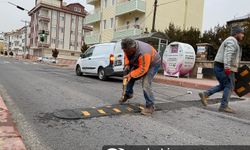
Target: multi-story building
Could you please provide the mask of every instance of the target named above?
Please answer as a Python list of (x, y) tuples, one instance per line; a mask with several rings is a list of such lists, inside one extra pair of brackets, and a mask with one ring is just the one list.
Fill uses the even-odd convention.
[(250, 13), (248, 14), (243, 16), (237, 17), (236, 17), (233, 19), (229, 21), (227, 21), (227, 25), (231, 27), (233, 26), (240, 25), (238, 26), (243, 26), (247, 23), (249, 23), (250, 19)]
[[(150, 32), (152, 26), (154, 10), (154, 4), (155, 0), (87, 0), (87, 3), (94, 6), (94, 10), (87, 15), (85, 23), (89, 25), (93, 26), (93, 31), (85, 34), (85, 40), (87, 44), (91, 44), (104, 42), (108, 42), (112, 40), (131, 36), (138, 35), (146, 31)], [(170, 23), (176, 24), (175, 25), (185, 29), (190, 27), (194, 27), (202, 30), (203, 11), (204, 5), (204, 0), (188, 0), (166, 1), (158, 1), (156, 16), (155, 30), (159, 30), (164, 31)]]
[(4, 37), (4, 33), (0, 32), (0, 52), (3, 52), (5, 49), (5, 44)]
[[(6, 32), (4, 35), (5, 46), (7, 51), (11, 51), (15, 54), (18, 55), (22, 55), (26, 53), (27, 53), (28, 49), (27, 48), (29, 44), (30, 43), (26, 41), (29, 41), (27, 34), (29, 27), (27, 26), (25, 26), (21, 28), (11, 32)], [(26, 31), (27, 28), (27, 33)]]
[[(55, 48), (59, 50), (59, 58), (74, 59), (79, 56), (82, 44), (83, 44), (84, 27), (84, 20), (86, 13), (84, 6), (78, 3), (73, 3), (68, 5), (61, 0), (35, 0), (35, 7), (28, 13), (31, 17), (30, 28), (30, 43), (31, 55), (38, 56), (51, 56), (52, 52), (51, 51)], [(44, 30), (47, 35), (44, 42), (40, 38), (40, 33)]]

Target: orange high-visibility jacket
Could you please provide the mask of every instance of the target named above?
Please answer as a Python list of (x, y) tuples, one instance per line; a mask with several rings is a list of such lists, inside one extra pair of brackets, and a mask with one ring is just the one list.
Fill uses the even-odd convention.
[(136, 66), (136, 69), (131, 71), (130, 74), (132, 78), (137, 78), (141, 77), (147, 73), (150, 67), (153, 67), (159, 64), (160, 64), (161, 59), (160, 56), (156, 50), (150, 45), (146, 43), (140, 41), (136, 41), (136, 53), (130, 58), (125, 54), (125, 65)]

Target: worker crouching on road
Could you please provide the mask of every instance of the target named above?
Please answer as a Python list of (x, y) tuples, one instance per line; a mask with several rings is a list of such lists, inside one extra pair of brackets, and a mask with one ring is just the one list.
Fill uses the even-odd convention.
[(144, 115), (151, 115), (154, 111), (155, 110), (154, 103), (155, 100), (152, 89), (152, 82), (154, 77), (158, 71), (160, 66), (161, 60), (160, 56), (156, 50), (150, 45), (146, 43), (128, 38), (122, 40), (121, 45), (122, 48), (124, 52), (125, 58), (125, 66), (124, 70), (130, 70), (129, 73), (123, 78), (127, 78), (128, 82), (125, 94), (119, 101), (122, 104), (126, 102), (133, 97), (133, 88), (135, 81), (141, 78), (142, 78), (142, 85), (144, 97), (146, 101), (146, 105), (145, 109), (143, 109), (141, 113)]
[(235, 72), (237, 72), (239, 67), (242, 54), (242, 51), (239, 45), (239, 42), (243, 40), (244, 36), (243, 30), (240, 27), (236, 26), (231, 29), (231, 36), (224, 40), (219, 49), (215, 58), (214, 63), (214, 72), (218, 81), (219, 81), (219, 85), (216, 86), (204, 92), (198, 94), (200, 95), (201, 101), (204, 106), (207, 106), (207, 103), (208, 97), (218, 92), (223, 91), (223, 96), (221, 100), (221, 104), (219, 110), (220, 111), (230, 113), (235, 113), (235, 111), (231, 108), (228, 105), (229, 100), (233, 90), (234, 90), (235, 78)]

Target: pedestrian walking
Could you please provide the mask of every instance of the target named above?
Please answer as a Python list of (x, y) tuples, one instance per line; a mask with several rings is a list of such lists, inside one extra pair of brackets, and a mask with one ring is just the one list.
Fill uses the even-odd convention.
[(235, 81), (235, 74), (238, 70), (239, 67), (242, 54), (242, 51), (239, 45), (239, 41), (240, 42), (243, 40), (244, 36), (244, 32), (242, 28), (238, 26), (236, 26), (231, 28), (231, 36), (224, 40), (219, 49), (216, 55), (214, 62), (214, 72), (217, 79), (219, 83), (220, 84), (206, 91), (199, 93), (200, 98), (201, 98), (202, 105), (207, 106), (209, 96), (213, 95), (213, 94), (218, 92), (223, 91), (223, 95), (221, 101), (221, 103), (219, 109), (220, 112), (235, 113), (235, 112), (231, 107), (230, 108), (228, 103), (229, 103), (231, 95), (234, 89)]

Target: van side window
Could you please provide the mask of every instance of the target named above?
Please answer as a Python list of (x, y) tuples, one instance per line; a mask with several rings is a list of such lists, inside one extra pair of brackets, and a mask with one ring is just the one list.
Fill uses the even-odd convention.
[(97, 56), (104, 55), (108, 55), (114, 52), (111, 52), (114, 50), (114, 46), (112, 45), (99, 45), (97, 46), (96, 47), (94, 51), (94, 54), (93, 55)]
[(115, 53), (123, 53), (123, 51), (121, 47), (121, 42), (117, 42), (115, 46)]
[(84, 54), (84, 58), (91, 57), (93, 53), (93, 51), (95, 47), (92, 47), (88, 49)]

